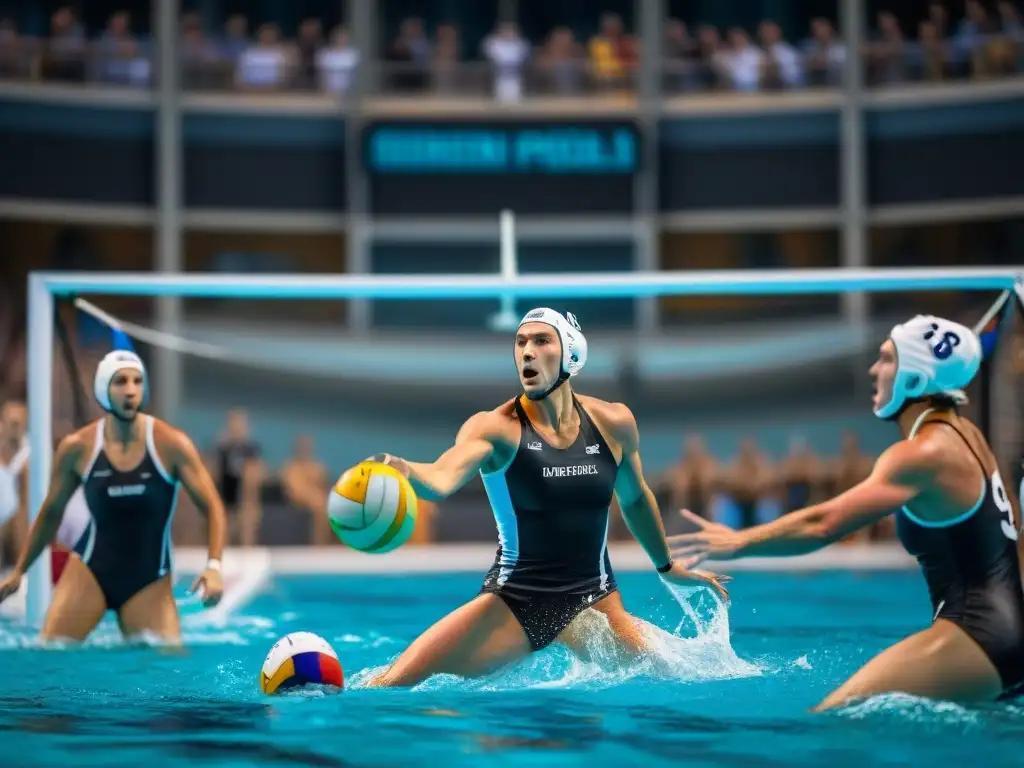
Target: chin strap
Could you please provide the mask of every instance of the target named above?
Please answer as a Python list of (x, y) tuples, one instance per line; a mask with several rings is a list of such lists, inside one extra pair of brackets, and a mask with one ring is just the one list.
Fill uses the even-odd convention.
[(528, 394), (526, 395), (529, 400), (536, 401), (542, 400), (548, 396), (570, 378), (569, 374), (563, 371), (557, 380), (549, 389), (542, 393), (537, 395), (532, 395)]

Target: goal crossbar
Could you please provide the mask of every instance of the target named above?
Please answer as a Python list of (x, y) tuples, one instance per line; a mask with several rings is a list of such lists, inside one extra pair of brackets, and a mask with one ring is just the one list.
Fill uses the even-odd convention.
[(548, 273), (508, 277), (500, 275), (345, 275), (329, 274), (283, 275), (35, 272), (30, 275), (30, 285), (56, 296), (95, 294), (200, 298), (277, 299), (437, 299), (521, 297), (598, 298), (633, 298), (698, 295), (768, 295), (947, 290), (996, 290), (1009, 288), (1024, 269), (1020, 268), (907, 268), (873, 269), (818, 268), (814, 269), (716, 270), (660, 272)]

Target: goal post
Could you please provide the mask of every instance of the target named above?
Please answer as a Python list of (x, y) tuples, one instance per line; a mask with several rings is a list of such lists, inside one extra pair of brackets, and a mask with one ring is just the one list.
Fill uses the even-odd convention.
[[(30, 464), (29, 523), (34, 523), (46, 495), (51, 471), (54, 331), (55, 299), (92, 295), (234, 299), (493, 299), (507, 310), (511, 298), (612, 299), (699, 296), (747, 296), (837, 294), (867, 292), (1013, 290), (1024, 266), (1017, 268), (886, 269), (724, 270), (685, 272), (554, 273), (526, 275), (509, 271), (501, 275), (258, 275), (59, 272), (31, 272), (28, 282), (28, 388), (29, 434), (32, 445)], [(50, 556), (45, 550), (27, 574), (26, 620), (40, 625), (51, 599)]]

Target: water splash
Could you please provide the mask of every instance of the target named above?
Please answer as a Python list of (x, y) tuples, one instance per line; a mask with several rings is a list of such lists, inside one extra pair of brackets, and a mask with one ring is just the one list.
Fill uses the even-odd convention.
[[(84, 642), (58, 639), (44, 641), (40, 637), (37, 629), (22, 623), (0, 624), (0, 651), (31, 649), (51, 651), (101, 649), (130, 649), (151, 647), (158, 648), (168, 645), (160, 637), (146, 632), (127, 638), (123, 636), (116, 622), (109, 618), (103, 620)], [(230, 615), (211, 622), (190, 622), (186, 616), (182, 620), (182, 643), (185, 647), (226, 645), (248, 646), (255, 640), (263, 643), (267, 637), (274, 637), (276, 633), (270, 632), (276, 623), (267, 617)]]
[[(738, 658), (730, 643), (728, 608), (705, 588), (687, 589), (669, 586), (670, 592), (683, 611), (683, 617), (673, 633), (637, 617), (641, 638), (647, 650), (636, 654), (624, 652), (605, 615), (597, 610), (585, 610), (573, 622), (577, 635), (585, 638), (579, 654), (557, 643), (493, 674), (475, 679), (466, 679), (451, 675), (436, 675), (413, 688), (418, 691), (457, 690), (498, 691), (536, 689), (582, 688), (597, 689), (620, 685), (634, 679), (648, 679), (693, 682), (756, 676), (763, 674), (763, 668)], [(388, 668), (386, 664), (359, 671), (350, 677), (349, 687), (359, 689)]]
[(903, 693), (887, 693), (870, 697), (837, 710), (838, 715), (854, 720), (863, 720), (874, 717), (883, 716), (893, 717), (917, 723), (970, 728), (981, 725), (981, 712), (952, 702), (935, 700)]

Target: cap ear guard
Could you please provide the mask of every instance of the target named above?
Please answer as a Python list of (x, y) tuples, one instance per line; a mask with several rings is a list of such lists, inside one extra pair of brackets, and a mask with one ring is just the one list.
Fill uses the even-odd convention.
[(564, 327), (560, 332), (563, 349), (562, 370), (571, 377), (576, 375), (582, 370), (586, 363), (588, 354), (588, 343), (575, 316), (571, 312), (567, 312), (563, 323)]
[(919, 315), (905, 323), (894, 327), (890, 335), (897, 354), (897, 369), (893, 380), (890, 400), (874, 412), (881, 419), (891, 418), (898, 414), (908, 401), (932, 395), (946, 396), (961, 404), (968, 402), (963, 389), (970, 384), (980, 368), (982, 357), (981, 342), (972, 330), (960, 324), (932, 316)]
[(144, 406), (148, 398), (148, 380), (145, 367), (140, 357), (133, 352), (122, 350), (115, 350), (104, 357), (97, 367), (94, 382), (94, 395), (98, 403), (104, 411), (110, 412), (112, 408), (110, 397), (110, 387), (117, 372), (126, 369), (138, 371), (143, 376), (143, 399), (142, 403)]

